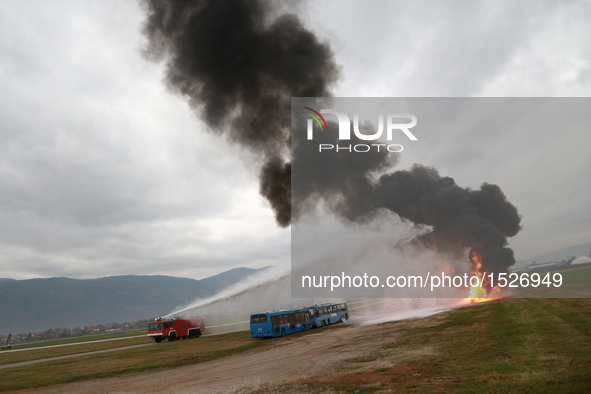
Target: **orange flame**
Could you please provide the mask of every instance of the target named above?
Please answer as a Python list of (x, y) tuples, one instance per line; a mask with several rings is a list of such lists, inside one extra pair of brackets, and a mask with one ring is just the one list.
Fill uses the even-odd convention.
[(479, 281), (479, 286), (471, 287), (467, 301), (470, 303), (478, 303), (485, 302), (497, 299), (496, 295), (500, 292), (500, 288), (497, 286), (491, 287), (490, 278), (489, 273), (482, 270), (482, 259), (475, 251), (471, 251), (470, 255), (470, 259), (472, 263), (470, 274), (470, 278), (477, 277)]

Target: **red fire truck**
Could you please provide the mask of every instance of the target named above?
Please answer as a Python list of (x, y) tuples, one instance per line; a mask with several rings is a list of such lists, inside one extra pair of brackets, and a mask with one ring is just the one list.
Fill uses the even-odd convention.
[(158, 343), (165, 339), (171, 342), (179, 339), (196, 338), (202, 335), (205, 331), (204, 320), (202, 317), (184, 319), (178, 318), (168, 320), (161, 318), (156, 318), (155, 322), (149, 323), (147, 335), (152, 338)]

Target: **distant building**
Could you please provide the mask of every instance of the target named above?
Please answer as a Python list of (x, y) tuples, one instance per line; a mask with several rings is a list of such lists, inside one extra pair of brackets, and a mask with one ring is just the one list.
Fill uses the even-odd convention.
[(571, 265), (576, 265), (587, 264), (591, 263), (591, 257), (585, 256), (581, 256), (576, 258), (571, 262)]

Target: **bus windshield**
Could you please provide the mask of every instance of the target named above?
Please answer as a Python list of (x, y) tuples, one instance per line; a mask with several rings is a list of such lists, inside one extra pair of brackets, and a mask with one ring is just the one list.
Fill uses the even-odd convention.
[(162, 323), (150, 323), (148, 329), (149, 331), (153, 331), (162, 330)]

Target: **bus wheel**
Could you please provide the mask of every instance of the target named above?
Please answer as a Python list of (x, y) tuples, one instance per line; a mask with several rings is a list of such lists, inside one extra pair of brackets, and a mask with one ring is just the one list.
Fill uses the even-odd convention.
[(285, 336), (286, 334), (285, 328), (282, 328), (281, 331), (281, 336)]
[(168, 341), (171, 342), (175, 341), (176, 339), (176, 335), (175, 333), (171, 333), (169, 337), (168, 336)]

